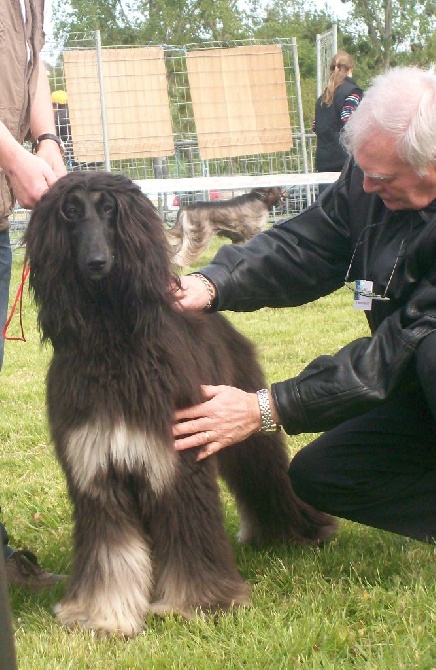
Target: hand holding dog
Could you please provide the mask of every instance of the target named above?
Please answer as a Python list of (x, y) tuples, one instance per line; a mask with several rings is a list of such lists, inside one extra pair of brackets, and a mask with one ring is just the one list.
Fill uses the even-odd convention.
[(53, 147), (52, 152), (47, 148), (44, 158), (42, 149), (37, 156), (31, 154), (18, 143), (14, 143), (12, 157), (9, 162), (7, 157), (4, 161), (0, 160), (0, 164), (4, 165), (4, 171), (8, 178), (18, 202), (24, 208), (32, 209), (38, 200), (59, 177), (65, 175), (66, 170), (56, 143), (50, 142)]
[(210, 296), (205, 285), (199, 277), (194, 275), (180, 276), (181, 288), (176, 291), (175, 295), (177, 299), (176, 306), (181, 309), (186, 310), (201, 311), (208, 305)]
[(188, 408), (184, 408), (176, 411), (173, 432), (175, 438), (175, 446), (178, 451), (194, 447), (201, 447), (197, 460), (202, 460), (226, 447), (241, 441), (260, 430), (261, 424), (261, 419), (258, 401), (255, 393), (248, 393), (240, 389), (222, 385), (218, 386), (204, 385), (201, 388), (205, 401), (200, 404)]

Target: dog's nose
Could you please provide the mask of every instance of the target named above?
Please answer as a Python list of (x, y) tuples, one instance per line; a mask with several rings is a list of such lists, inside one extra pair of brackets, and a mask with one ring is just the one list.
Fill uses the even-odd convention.
[(89, 272), (94, 275), (98, 275), (104, 272), (109, 262), (109, 257), (102, 255), (100, 256), (95, 256), (88, 258), (86, 264)]

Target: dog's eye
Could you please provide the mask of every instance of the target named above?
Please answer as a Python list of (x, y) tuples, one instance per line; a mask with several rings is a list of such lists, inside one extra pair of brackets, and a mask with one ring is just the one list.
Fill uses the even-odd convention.
[(110, 202), (103, 204), (103, 208), (102, 208), (104, 213), (110, 213), (114, 211), (115, 209), (115, 205), (112, 203), (108, 203)]
[(73, 206), (66, 206), (62, 211), (63, 214), (66, 219), (71, 221), (77, 218), (77, 217), (79, 213), (77, 208)]

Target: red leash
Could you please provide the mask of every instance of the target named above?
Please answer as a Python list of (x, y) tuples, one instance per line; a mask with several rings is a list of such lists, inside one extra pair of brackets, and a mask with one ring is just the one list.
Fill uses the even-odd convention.
[[(4, 339), (7, 340), (23, 341), (26, 342), (23, 325), (22, 316), (22, 297), (24, 286), (30, 271), (30, 266), (24, 262), (23, 264), (21, 281), (19, 286), (17, 292), (15, 299), (8, 318), (3, 328), (2, 334)], [(7, 336), (7, 332), (15, 312), (19, 300), (19, 311), (20, 319), (21, 337), (15, 337)]]

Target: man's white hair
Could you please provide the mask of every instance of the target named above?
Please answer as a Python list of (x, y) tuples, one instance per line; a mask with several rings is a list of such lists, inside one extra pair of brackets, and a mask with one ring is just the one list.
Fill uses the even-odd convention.
[(399, 156), (403, 161), (412, 167), (419, 176), (424, 176), (432, 164), (436, 162), (436, 81), (435, 64), (426, 69), (413, 66), (393, 68), (376, 77), (364, 95), (362, 101), (345, 126), (341, 134), (341, 141), (348, 153), (353, 154), (374, 134), (380, 134), (392, 137)]

